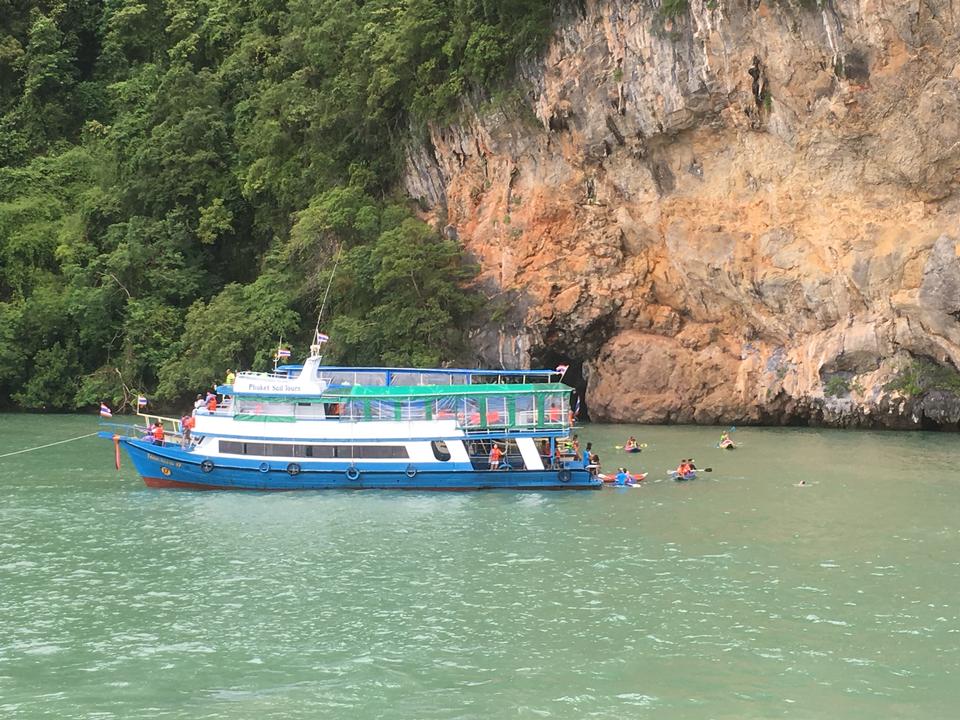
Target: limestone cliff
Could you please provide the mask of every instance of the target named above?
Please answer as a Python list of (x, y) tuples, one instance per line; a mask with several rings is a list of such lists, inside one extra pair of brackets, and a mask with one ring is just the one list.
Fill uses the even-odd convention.
[[(824, 0), (820, 2), (690, 0), (689, 8), (671, 20), (652, 3), (623, 0), (585, 0), (562, 15), (545, 56), (521, 69), (515, 97), (472, 111), (456, 126), (431, 127), (429, 141), (410, 147), (405, 189), (477, 258), (493, 303), (491, 324), (474, 339), (485, 363), (517, 366), (570, 361), (593, 419), (653, 422), (773, 422), (904, 427), (958, 424), (956, 367), (960, 367), (960, 263), (956, 244), (960, 226), (960, 7), (951, 0)], [(936, 382), (913, 382), (924, 373)]]

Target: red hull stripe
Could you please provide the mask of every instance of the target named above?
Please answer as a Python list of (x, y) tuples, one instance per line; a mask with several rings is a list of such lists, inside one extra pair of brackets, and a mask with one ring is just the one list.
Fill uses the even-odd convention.
[(159, 488), (176, 488), (187, 489), (210, 490), (223, 490), (224, 488), (217, 486), (202, 484), (197, 484), (184, 482), (163, 478), (143, 477), (144, 482), (148, 487)]

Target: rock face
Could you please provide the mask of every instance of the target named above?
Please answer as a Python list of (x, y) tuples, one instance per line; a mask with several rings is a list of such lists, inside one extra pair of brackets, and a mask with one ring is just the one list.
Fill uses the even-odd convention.
[[(960, 364), (960, 192), (960, 7), (948, 0), (822, 0), (822, 5), (786, 0), (690, 0), (688, 10), (670, 20), (651, 4), (617, 0), (585, 0), (560, 19), (545, 56), (522, 69), (515, 96), (467, 113), (461, 125), (431, 128), (430, 142), (409, 148), (405, 189), (477, 258), (497, 321), (474, 338), (482, 362), (506, 367), (568, 362), (585, 395), (591, 418), (611, 421), (814, 423), (846, 426), (957, 427), (960, 415), (953, 379)], [(902, 379), (918, 366), (941, 368), (937, 386), (912, 387)]]

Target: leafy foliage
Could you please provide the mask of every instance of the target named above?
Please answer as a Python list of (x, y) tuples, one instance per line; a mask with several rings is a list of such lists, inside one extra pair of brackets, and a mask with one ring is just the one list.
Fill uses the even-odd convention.
[(927, 358), (918, 358), (903, 366), (894, 378), (884, 386), (886, 390), (900, 392), (909, 397), (918, 397), (932, 390), (941, 390), (960, 395), (960, 372), (953, 368), (940, 365)]
[(849, 379), (841, 375), (834, 375), (829, 378), (825, 384), (824, 390), (824, 394), (829, 397), (842, 397), (847, 396), (850, 392), (850, 384)]
[(452, 359), (463, 349), (463, 330), (478, 301), (463, 289), (471, 274), (455, 245), (421, 222), (393, 194), (408, 134), (423, 121), (449, 118), (465, 97), (482, 100), (504, 90), (518, 60), (539, 50), (549, 32), (553, 5), (545, 0), (284, 0), (250, 3), (209, 0), (79, 0), (61, 3), (0, 1), (0, 405), (68, 409), (108, 400), (118, 404), (135, 389), (172, 403), (220, 378), (226, 367), (265, 367), (279, 333), (304, 350), (334, 263), (338, 265), (327, 307), (332, 355), (349, 362), (430, 364)]

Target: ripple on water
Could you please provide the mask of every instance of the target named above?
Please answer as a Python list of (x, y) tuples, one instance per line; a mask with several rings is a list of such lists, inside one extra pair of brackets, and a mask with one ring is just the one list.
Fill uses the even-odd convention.
[[(652, 484), (641, 493), (303, 494), (164, 493), (144, 490), (134, 478), (86, 468), (83, 489), (75, 481), (76, 458), (8, 491), (0, 516), (0, 677), (1, 712), (13, 717), (268, 718), (352, 717), (483, 718), (507, 716), (686, 718), (696, 716), (769, 717), (784, 715), (789, 704), (798, 717), (875, 717), (880, 707), (915, 707), (919, 717), (948, 717), (957, 697), (951, 679), (960, 668), (950, 643), (958, 587), (949, 502), (926, 503), (923, 485), (906, 490), (879, 473), (847, 473), (845, 492), (824, 473), (816, 493), (785, 503), (779, 485), (793, 478), (759, 476), (745, 452), (719, 484)], [(804, 469), (822, 435), (770, 435), (798, 469)], [(825, 457), (844, 457), (844, 436), (826, 443)], [(48, 677), (57, 677), (57, 695), (42, 688)], [(673, 436), (687, 429), (662, 430), (665, 449)], [(907, 512), (912, 524), (890, 531)]]

